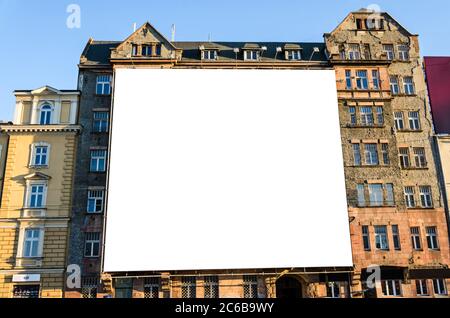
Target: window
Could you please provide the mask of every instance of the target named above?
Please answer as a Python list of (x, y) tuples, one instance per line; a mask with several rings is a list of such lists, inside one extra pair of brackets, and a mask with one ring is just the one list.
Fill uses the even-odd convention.
[(385, 184), (384, 186), (386, 193), (386, 204), (389, 206), (393, 206), (395, 203), (394, 197), (393, 184)]
[(89, 191), (88, 192), (88, 199), (87, 212), (90, 213), (101, 213), (103, 212), (104, 202), (104, 196), (105, 192), (102, 190), (91, 190)]
[(383, 124), (384, 126), (384, 118), (383, 107), (376, 107), (376, 112), (378, 125), (382, 126)]
[(381, 250), (389, 250), (388, 238), (387, 233), (387, 226), (375, 226), (375, 243), (376, 249)]
[(414, 160), (416, 168), (423, 168), (427, 167), (427, 163), (425, 153), (425, 149), (423, 148), (415, 148), (413, 149), (414, 153)]
[(94, 150), (92, 151), (91, 152), (90, 170), (90, 172), (105, 172), (106, 170), (106, 159), (107, 151), (105, 150)]
[(26, 229), (24, 233), (24, 238), (23, 257), (28, 258), (32, 258), (39, 257), (41, 253), (40, 248), (42, 230), (40, 229)]
[(243, 282), (244, 294), (244, 298), (258, 298), (258, 289), (257, 287), (258, 285), (256, 276), (244, 276)]
[(20, 299), (38, 299), (40, 294), (40, 286), (38, 285), (15, 285), (13, 288), (13, 298)]
[(372, 70), (372, 75), (373, 87), (375, 90), (379, 90), (381, 88), (380, 83), (380, 79), (378, 70)]
[(144, 298), (155, 299), (159, 298), (160, 280), (160, 278), (156, 277), (154, 278), (146, 278), (144, 282)]
[(391, 93), (394, 95), (398, 95), (400, 92), (398, 77), (396, 76), (390, 76), (390, 81)]
[(104, 133), (108, 132), (109, 128), (109, 112), (101, 111), (103, 112), (94, 112), (93, 115), (94, 116), (93, 123), (93, 131), (96, 133)]
[(362, 226), (362, 230), (363, 246), (365, 251), (370, 251), (371, 249), (370, 238), (369, 227), (367, 226)]
[(409, 148), (400, 148), (399, 150), (399, 154), (400, 164), (403, 169), (406, 169), (410, 167), (410, 166)]
[(401, 296), (401, 282), (397, 280), (387, 280), (381, 282), (382, 284), (382, 291), (384, 296), (392, 296), (397, 297)]
[(346, 88), (347, 90), (351, 90), (353, 87), (352, 81), (352, 77), (351, 70), (347, 70), (345, 71), (346, 83)]
[(367, 60), (371, 60), (371, 54), (370, 45), (368, 44), (364, 44), (363, 47), (363, 51), (364, 59)]
[(85, 242), (85, 257), (93, 258), (98, 257), (99, 257), (100, 253), (100, 233), (96, 232), (97, 233), (86, 233)]
[(427, 241), (428, 249), (433, 250), (439, 250), (438, 238), (437, 233), (437, 228), (435, 227), (427, 227), (426, 230), (426, 237)]
[(414, 250), (420, 250), (422, 249), (421, 245), (420, 228), (418, 227), (411, 227), (410, 232), (411, 232), (411, 236), (412, 246)]
[(383, 163), (384, 165), (388, 165), (390, 164), (389, 153), (389, 145), (387, 143), (383, 143), (381, 144), (381, 148)]
[(111, 93), (111, 84), (112, 76), (110, 75), (101, 75), (97, 77), (96, 94), (99, 95), (110, 95)]
[(260, 55), (259, 51), (253, 50), (254, 51), (246, 50), (248, 51), (244, 51), (244, 60), (257, 61), (259, 60)]
[(83, 277), (82, 280), (82, 289), (81, 294), (82, 292), (82, 298), (87, 299), (93, 299), (97, 298), (98, 286), (98, 281), (97, 277)]
[(196, 298), (196, 277), (183, 277), (182, 280), (182, 298)]
[(33, 149), (32, 166), (38, 167), (47, 166), (48, 166), (49, 152), (49, 146), (43, 145), (33, 145), (32, 148)]
[(394, 114), (395, 126), (397, 130), (404, 130), (404, 121), (403, 112), (395, 112)]
[(361, 115), (361, 125), (366, 126), (373, 126), (374, 124), (374, 118), (373, 114), (372, 107), (361, 107), (360, 112), (361, 112), (360, 117)]
[(409, 119), (409, 125), (411, 130), (413, 130), (417, 131), (421, 129), (420, 121), (419, 116), (419, 112), (410, 112), (408, 113)]
[(31, 184), (28, 190), (29, 194), (28, 201), (28, 208), (44, 208), (45, 206), (46, 197), (45, 199), (46, 192), (46, 185), (44, 184)]
[(399, 229), (398, 225), (392, 225), (392, 229), (393, 239), (394, 249), (397, 250), (401, 250), (401, 245)]
[(413, 79), (412, 77), (404, 77), (403, 81), (404, 85), (404, 93), (407, 95), (414, 95), (415, 93), (415, 89)]
[(47, 104), (45, 104), (41, 107), (40, 114), (40, 125), (51, 125), (52, 123), (52, 114), (53, 110), (51, 106)]
[(133, 279), (129, 278), (120, 278), (115, 280), (115, 298), (120, 299), (128, 299), (132, 298), (133, 294)]
[(366, 164), (369, 165), (378, 165), (379, 163), (377, 147), (377, 144), (364, 144), (365, 156)]
[(350, 106), (349, 109), (350, 121), (351, 125), (356, 125), (357, 123), (356, 111), (356, 107)]
[(360, 166), (361, 164), (361, 158), (360, 145), (358, 144), (354, 144), (352, 145), (353, 147), (354, 165), (356, 166)]
[(433, 282), (433, 286), (435, 295), (446, 295), (448, 294), (446, 286), (446, 281), (443, 279), (434, 279)]
[(162, 48), (160, 44), (156, 44), (155, 49), (156, 50), (155, 55), (157, 56), (161, 56), (161, 54)]
[(349, 59), (352, 60), (359, 60), (361, 59), (360, 48), (359, 44), (350, 44), (349, 47)]
[(133, 44), (132, 47), (132, 53), (131, 51), (132, 56), (137, 56), (138, 54), (138, 45)]
[(410, 186), (406, 186), (408, 187), (405, 187), (404, 192), (406, 207), (409, 208), (415, 208), (416, 204), (415, 203), (415, 196), (414, 187)]
[(420, 191), (420, 195), (421, 205), (423, 208), (431, 208), (433, 205), (432, 195), (431, 188), (430, 186), (421, 186), (419, 187)]
[(328, 283), (327, 284), (327, 297), (330, 298), (340, 298), (340, 284), (336, 282), (330, 282)]
[(368, 88), (368, 82), (367, 71), (365, 70), (360, 70), (356, 71), (356, 81), (357, 87), (358, 89), (367, 90)]
[(148, 45), (144, 45), (143, 47), (142, 45), (142, 55), (145, 56), (152, 56), (153, 52), (152, 51), (152, 46)]
[(292, 50), (288, 51), (288, 60), (301, 60), (301, 51), (299, 50)]
[(219, 298), (219, 280), (217, 276), (211, 276), (209, 277), (205, 277), (204, 282), (204, 298), (210, 298), (215, 299)]
[(370, 202), (370, 206), (382, 206), (384, 202), (383, 199), (383, 188), (382, 184), (369, 184), (369, 192)]
[(357, 192), (358, 206), (363, 207), (366, 205), (365, 196), (365, 191), (364, 184), (358, 184), (357, 187)]
[(217, 60), (218, 55), (216, 50), (205, 50), (203, 51), (202, 52), (202, 59), (205, 60)]
[(417, 296), (429, 296), (429, 292), (428, 287), (427, 280), (416, 280), (416, 292)]
[(386, 55), (388, 61), (389, 60), (394, 60), (394, 49), (393, 45), (389, 44), (385, 44), (384, 46), (383, 44), (383, 50)]
[(398, 48), (399, 59), (402, 61), (408, 61), (410, 59), (409, 52), (409, 46), (407, 45), (399, 45)]

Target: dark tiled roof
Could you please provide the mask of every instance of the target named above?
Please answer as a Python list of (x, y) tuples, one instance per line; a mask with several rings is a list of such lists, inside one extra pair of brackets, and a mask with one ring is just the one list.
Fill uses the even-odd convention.
[[(319, 62), (322, 61), (327, 62), (324, 43), (319, 43), (271, 42), (183, 42), (173, 42), (175, 47), (183, 50), (183, 61), (192, 62), (200, 60), (200, 52), (199, 47), (203, 46), (207, 49), (219, 49), (219, 59), (222, 61), (235, 61), (236, 57), (234, 50), (236, 48), (241, 49), (237, 59), (242, 60), (242, 48), (249, 48), (249, 45), (261, 48), (266, 46), (268, 50), (263, 53), (262, 60), (268, 62), (273, 61), (285, 61), (284, 53), (280, 53), (276, 54), (277, 47), (285, 48), (286, 47), (301, 47), (303, 61), (309, 61), (312, 55), (311, 61)], [(81, 63), (84, 65), (105, 65), (109, 64), (109, 59), (111, 50), (117, 47), (122, 42), (114, 41), (89, 41), (82, 55), (87, 59)], [(319, 47), (320, 53), (312, 54), (315, 47)]]

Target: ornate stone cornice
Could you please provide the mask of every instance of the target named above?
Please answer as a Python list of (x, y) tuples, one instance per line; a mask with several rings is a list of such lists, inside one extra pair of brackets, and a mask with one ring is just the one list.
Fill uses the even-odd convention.
[(3, 125), (5, 126), (0, 125), (0, 131), (6, 133), (32, 133), (36, 132), (43, 133), (80, 133), (83, 128), (79, 125), (50, 125), (46, 126), (42, 125)]

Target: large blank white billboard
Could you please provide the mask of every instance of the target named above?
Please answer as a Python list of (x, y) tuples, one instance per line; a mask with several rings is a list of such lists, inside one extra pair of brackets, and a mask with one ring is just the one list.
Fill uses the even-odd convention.
[(352, 260), (335, 78), (334, 70), (207, 70), (117, 69), (115, 73), (114, 106), (111, 145), (104, 267), (105, 272), (233, 269), (262, 269), (302, 267), (330, 267), (353, 266)]

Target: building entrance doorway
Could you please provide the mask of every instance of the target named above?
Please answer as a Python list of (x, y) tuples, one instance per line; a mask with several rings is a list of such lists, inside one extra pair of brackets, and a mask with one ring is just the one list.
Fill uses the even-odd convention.
[(303, 298), (303, 292), (302, 285), (299, 280), (293, 277), (287, 276), (285, 276), (281, 278), (276, 282), (276, 297), (280, 299), (294, 299)]

